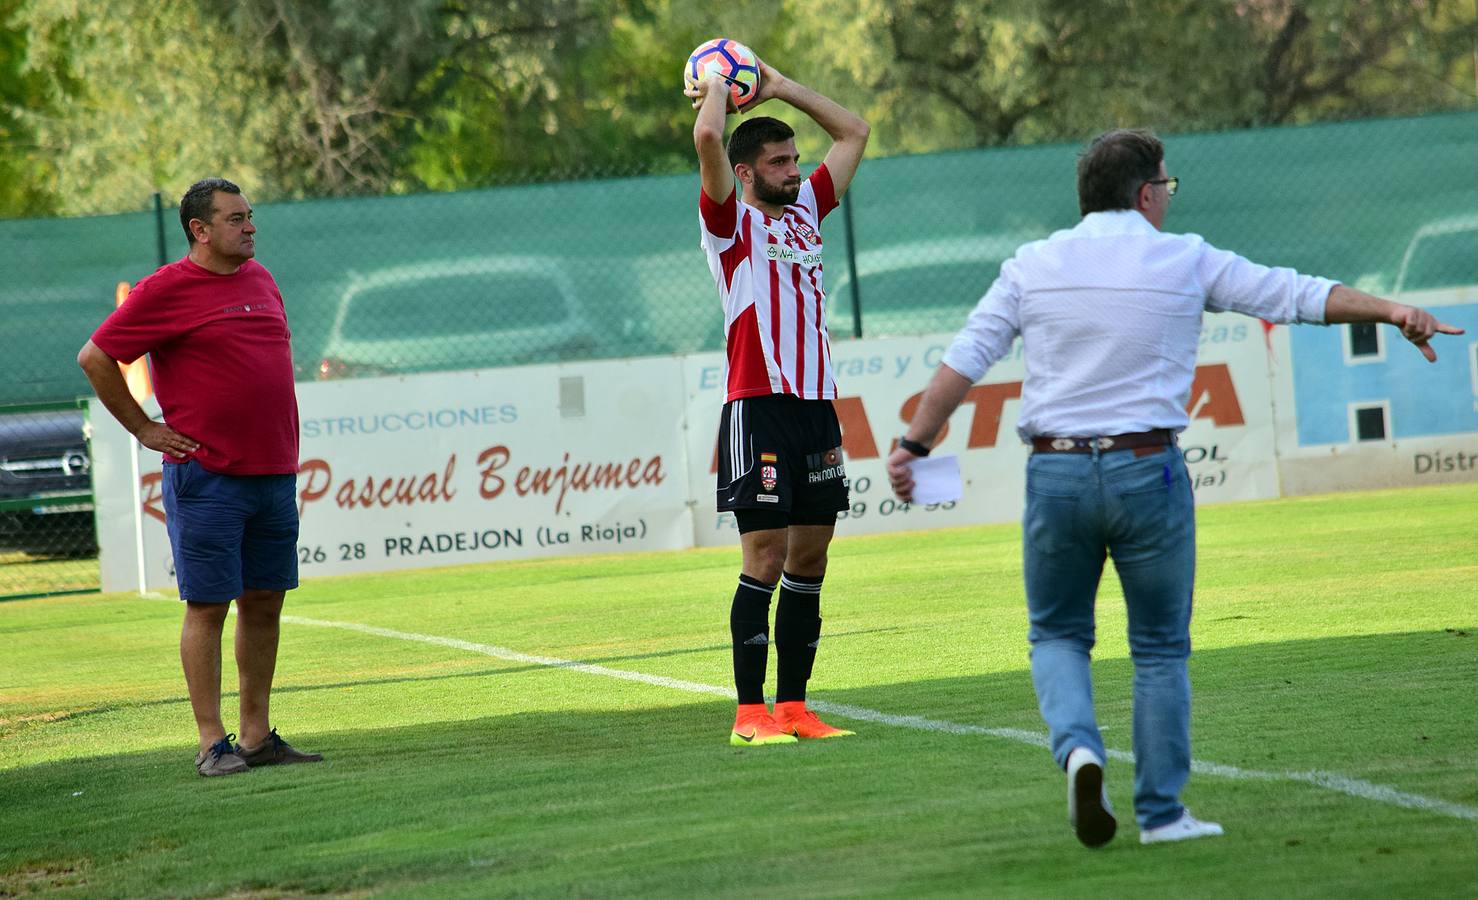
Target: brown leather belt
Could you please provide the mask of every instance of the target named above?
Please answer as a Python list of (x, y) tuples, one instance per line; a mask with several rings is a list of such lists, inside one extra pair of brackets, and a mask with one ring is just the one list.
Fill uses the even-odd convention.
[(1151, 452), (1162, 447), (1173, 445), (1176, 441), (1174, 432), (1168, 429), (1157, 429), (1152, 431), (1097, 437), (1057, 437), (1039, 436), (1032, 439), (1033, 451), (1039, 453), (1066, 453), (1089, 454), (1096, 449), (1101, 453), (1122, 450), (1137, 450)]

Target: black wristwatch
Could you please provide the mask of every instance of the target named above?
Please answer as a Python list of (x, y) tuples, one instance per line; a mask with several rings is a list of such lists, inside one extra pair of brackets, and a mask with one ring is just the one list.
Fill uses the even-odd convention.
[(898, 440), (898, 446), (913, 455), (919, 457), (927, 457), (930, 453), (930, 448), (921, 443), (909, 439), (901, 436)]

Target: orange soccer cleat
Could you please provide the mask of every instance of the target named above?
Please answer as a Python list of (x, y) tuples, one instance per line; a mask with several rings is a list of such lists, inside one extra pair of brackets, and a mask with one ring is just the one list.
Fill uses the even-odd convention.
[(789, 701), (775, 704), (773, 719), (778, 728), (785, 733), (794, 735), (800, 739), (822, 739), (854, 735), (853, 731), (833, 727), (821, 721), (815, 713), (806, 708), (804, 701)]
[(739, 747), (778, 744), (796, 743), (797, 739), (795, 735), (778, 727), (764, 703), (739, 705), (730, 739), (731, 745)]

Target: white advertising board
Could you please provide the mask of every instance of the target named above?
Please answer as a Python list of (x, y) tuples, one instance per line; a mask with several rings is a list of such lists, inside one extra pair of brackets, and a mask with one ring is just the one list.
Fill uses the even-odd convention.
[[(302, 432), (300, 575), (305, 577), (543, 556), (733, 544), (738, 534), (731, 517), (714, 509), (717, 430), (723, 402), (723, 356), (714, 354), (298, 385)], [(839, 535), (1017, 521), (1022, 513), (1026, 449), (1015, 430), (1024, 367), (1018, 351), (994, 366), (952, 418), (935, 454), (957, 454), (965, 493), (958, 502), (924, 506), (901, 504), (889, 492), (883, 463), (911, 416), (953, 335), (836, 342), (832, 355), (842, 393), (837, 402), (852, 503), (838, 523)], [(1268, 338), (1258, 321), (1229, 315), (1207, 316), (1189, 408), (1191, 423), (1181, 438), (1199, 504), (1279, 496)], [(96, 402), (93, 407), (96, 492), (104, 590), (123, 590), (139, 586), (129, 438)], [(143, 568), (148, 589), (173, 586), (171, 555), (163, 523), (158, 454), (140, 453)]]
[[(922, 393), (954, 335), (835, 342), (833, 346), (834, 367), (841, 394), (837, 402), (853, 508), (839, 520), (838, 534), (857, 534), (1019, 520), (1022, 511), (1027, 448), (1015, 431), (1024, 368), (1019, 342), (1012, 355), (996, 363), (956, 412), (934, 454), (958, 454), (965, 496), (957, 503), (920, 507), (898, 503), (890, 493), (883, 463), (913, 414)], [(1192, 422), (1180, 438), (1199, 503), (1274, 497), (1278, 491), (1265, 339), (1258, 321), (1238, 316), (1207, 316), (1189, 408)], [(714, 512), (717, 428), (723, 401), (723, 357), (717, 353), (687, 357), (684, 378), (688, 394), (690, 488), (694, 501), (695, 540), (700, 546), (730, 543), (737, 533), (732, 517)]]
[[(297, 484), (301, 517), (300, 577), (553, 555), (690, 547), (692, 530), (682, 432), (683, 393), (675, 360), (657, 359), (298, 384), (302, 467)], [(137, 587), (128, 458), (131, 441), (100, 405), (93, 405), (95, 455), (99, 460), (96, 485), (104, 590)], [(173, 586), (173, 572), (160, 495), (161, 460), (146, 449), (140, 453), (144, 568), (149, 589)]]

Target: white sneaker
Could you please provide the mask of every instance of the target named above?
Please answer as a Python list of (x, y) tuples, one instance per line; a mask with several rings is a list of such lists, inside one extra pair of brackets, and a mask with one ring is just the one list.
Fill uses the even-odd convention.
[(1089, 847), (1098, 847), (1108, 843), (1115, 834), (1117, 824), (1110, 805), (1104, 784), (1104, 763), (1096, 754), (1084, 747), (1078, 747), (1071, 751), (1067, 761), (1068, 802), (1069, 820), (1080, 842)]
[(1161, 842), (1178, 841), (1211, 836), (1220, 836), (1224, 834), (1222, 826), (1217, 823), (1201, 821), (1192, 816), (1189, 810), (1184, 810), (1182, 815), (1178, 820), (1162, 826), (1141, 830), (1140, 843), (1147, 844)]

